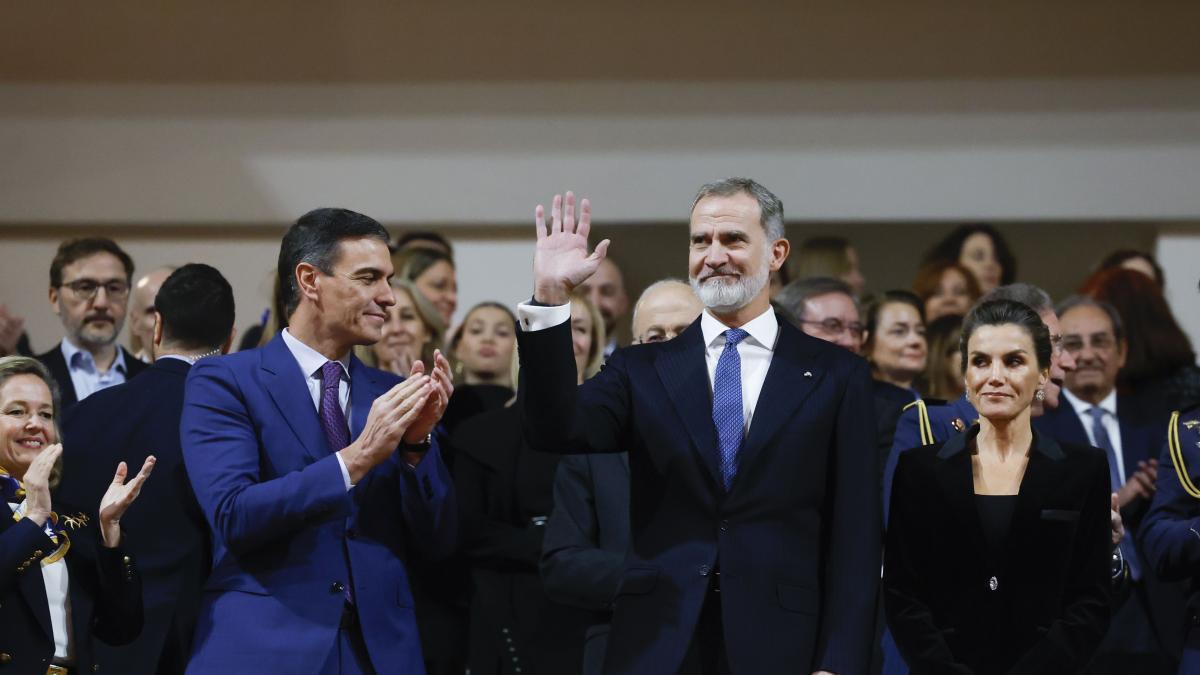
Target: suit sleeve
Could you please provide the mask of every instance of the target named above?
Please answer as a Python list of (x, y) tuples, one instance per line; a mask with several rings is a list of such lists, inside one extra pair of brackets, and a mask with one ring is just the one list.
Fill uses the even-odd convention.
[(1075, 539), (1060, 617), (1050, 625), (1046, 633), (1012, 669), (1010, 673), (1053, 675), (1057, 673), (1077, 671), (1085, 665), (1107, 632), (1111, 610), (1110, 556), (1111, 552), (1110, 519), (1110, 483), (1107, 461), (1100, 451), (1096, 450), (1092, 469)]
[(586, 457), (567, 457), (559, 464), (554, 484), (554, 509), (546, 525), (540, 567), (544, 587), (551, 600), (564, 604), (597, 610), (610, 609), (618, 588), (623, 568), (624, 554), (599, 548), (599, 521), (597, 517), (592, 475)]
[(883, 473), (882, 504), (884, 511), (884, 526), (889, 524), (889, 514), (894, 478), (900, 456), (905, 450), (922, 446), (920, 431), (920, 421), (919, 410), (914, 406), (902, 412), (897, 421), (890, 450), (888, 454)]
[(865, 361), (852, 358), (838, 409), (829, 467), (825, 530), (824, 583), (815, 668), (837, 673), (865, 673), (874, 631), (881, 551), (882, 527), (878, 485), (879, 478), (876, 427), (869, 372)]
[(518, 339), (521, 373), (525, 397), (523, 424), (526, 440), (536, 451), (564, 454), (594, 453), (615, 453), (627, 450), (630, 446), (622, 442), (629, 413), (628, 378), (624, 354), (620, 349), (613, 354), (599, 373), (581, 385), (576, 385), (577, 374), (572, 348), (569, 321), (542, 330), (518, 332)]
[(1139, 538), (1143, 554), (1158, 576), (1164, 581), (1175, 581), (1190, 578), (1200, 565), (1200, 507), (1200, 501), (1190, 496), (1181, 484), (1168, 447), (1164, 447), (1159, 463), (1156, 493), (1139, 529)]
[[(112, 549), (98, 546), (95, 569), (98, 579), (92, 630), (96, 637), (111, 645), (122, 645), (131, 643), (141, 634), (144, 618), (142, 582), (134, 559), (122, 545)], [(128, 539), (123, 533), (122, 540)]]
[(256, 431), (233, 372), (220, 359), (204, 359), (193, 366), (187, 380), (180, 430), (185, 466), (196, 497), (213, 531), (232, 552), (245, 554), (287, 537), (311, 523), (349, 516), (352, 501), (346, 490), (335, 454), (331, 454), (303, 468), (269, 480), (262, 480), (260, 469), (263, 460)]
[(902, 456), (896, 463), (889, 522), (887, 529), (883, 581), (884, 604), (887, 623), (898, 646), (909, 666), (916, 672), (970, 674), (971, 670), (961, 663), (957, 663), (925, 599), (929, 591), (921, 562), (922, 552), (936, 549), (922, 534), (928, 531), (930, 518), (922, 511), (923, 497), (935, 488), (922, 482), (916, 475), (910, 456)]
[(457, 544), (458, 505), (450, 474), (442, 458), (441, 450), (444, 446), (435, 433), (431, 446), (426, 455), (416, 467), (398, 466), (404, 461), (394, 454), (389, 461), (399, 467), (399, 475), (402, 515), (419, 553), (428, 561), (434, 561), (449, 557)]

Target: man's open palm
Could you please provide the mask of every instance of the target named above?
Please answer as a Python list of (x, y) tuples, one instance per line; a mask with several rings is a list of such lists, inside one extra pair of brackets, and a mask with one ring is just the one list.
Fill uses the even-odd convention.
[(568, 190), (564, 200), (561, 195), (555, 195), (548, 228), (545, 218), (545, 208), (539, 204), (535, 211), (537, 238), (534, 261), (535, 297), (541, 302), (558, 305), (566, 303), (570, 292), (594, 273), (605, 256), (610, 240), (603, 240), (589, 255), (587, 238), (590, 230), (590, 203), (586, 198), (580, 202), (577, 220), (574, 194)]

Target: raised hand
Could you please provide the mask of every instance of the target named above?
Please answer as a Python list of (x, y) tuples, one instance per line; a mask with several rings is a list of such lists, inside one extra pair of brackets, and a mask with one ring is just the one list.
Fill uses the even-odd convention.
[(102, 538), (105, 547), (114, 548), (120, 543), (120, 533), (119, 520), (138, 496), (143, 485), (155, 466), (156, 460), (155, 456), (148, 456), (138, 474), (126, 484), (125, 480), (129, 469), (124, 461), (119, 462), (112, 482), (101, 499), (98, 511)]
[[(434, 367), (430, 379), (432, 386), (431, 394), (427, 399), (418, 415), (405, 434), (404, 439), (405, 443), (415, 444), (423, 442), (444, 414), (454, 390), (449, 362), (439, 350), (434, 351)], [(423, 376), (425, 368), (423, 362), (417, 361), (412, 364), (410, 377)]]
[(547, 229), (544, 207), (539, 204), (534, 212), (537, 237), (534, 260), (535, 299), (540, 302), (553, 305), (565, 304), (571, 291), (593, 274), (606, 254), (610, 241), (603, 239), (589, 255), (587, 239), (590, 231), (590, 202), (584, 198), (579, 205), (579, 216), (577, 222), (575, 195), (568, 190), (565, 199), (560, 195), (555, 195), (552, 207), (550, 225)]
[(347, 447), (339, 451), (348, 471), (352, 483), (357, 483), (371, 469), (391, 456), (409, 428), (416, 419), (433, 391), (434, 386), (430, 376), (419, 374), (408, 378), (375, 400), (372, 404), (363, 432)]
[(52, 444), (43, 448), (30, 464), (23, 477), (22, 483), (26, 493), (26, 500), (25, 517), (32, 521), (40, 527), (44, 526), (49, 517), (52, 510), (49, 481), (52, 472), (62, 453), (62, 444)]

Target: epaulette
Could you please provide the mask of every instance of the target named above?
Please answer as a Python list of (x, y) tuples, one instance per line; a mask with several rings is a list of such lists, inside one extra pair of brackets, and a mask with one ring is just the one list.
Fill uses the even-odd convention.
[(1168, 425), (1167, 436), (1169, 453), (1180, 483), (1186, 492), (1194, 498), (1200, 499), (1200, 490), (1191, 479), (1190, 472), (1187, 468), (1180, 439), (1180, 425), (1190, 432), (1200, 426), (1200, 420), (1197, 415), (1187, 415), (1188, 419), (1181, 420), (1185, 413), (1191, 413), (1200, 408), (1200, 403), (1184, 409), (1172, 412)]
[(924, 400), (919, 398), (903, 407), (904, 412), (912, 407), (916, 406), (918, 417), (918, 425), (920, 433), (921, 445), (931, 445), (936, 443), (932, 428), (927, 406)]

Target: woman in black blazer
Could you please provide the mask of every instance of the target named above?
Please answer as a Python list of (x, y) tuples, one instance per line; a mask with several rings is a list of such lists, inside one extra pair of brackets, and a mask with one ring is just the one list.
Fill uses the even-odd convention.
[(941, 444), (914, 449), (901, 454), (894, 479), (884, 570), (885, 609), (890, 629), (913, 673), (1071, 673), (1083, 669), (1107, 629), (1110, 610), (1110, 499), (1107, 461), (1102, 450), (1060, 443), (1032, 431), (1029, 406), (1047, 382), (1052, 348), (1048, 332), (1038, 315), (1023, 304), (1003, 300), (981, 303), (968, 316), (963, 327), (961, 351), (967, 394), (981, 416), (977, 425)]
[(60, 470), (61, 447), (56, 421), (58, 394), (47, 368), (33, 358), (17, 356), (0, 358), (0, 487), (7, 509), (0, 517), (0, 673), (34, 674), (102, 671), (91, 650), (92, 637), (114, 644), (130, 643), (141, 632), (143, 613), (140, 580), (131, 557), (121, 549), (120, 518), (136, 497), (155, 462), (151, 456), (134, 479), (125, 484), (126, 468), (123, 461), (96, 511), (84, 512), (51, 500), (50, 491)]

